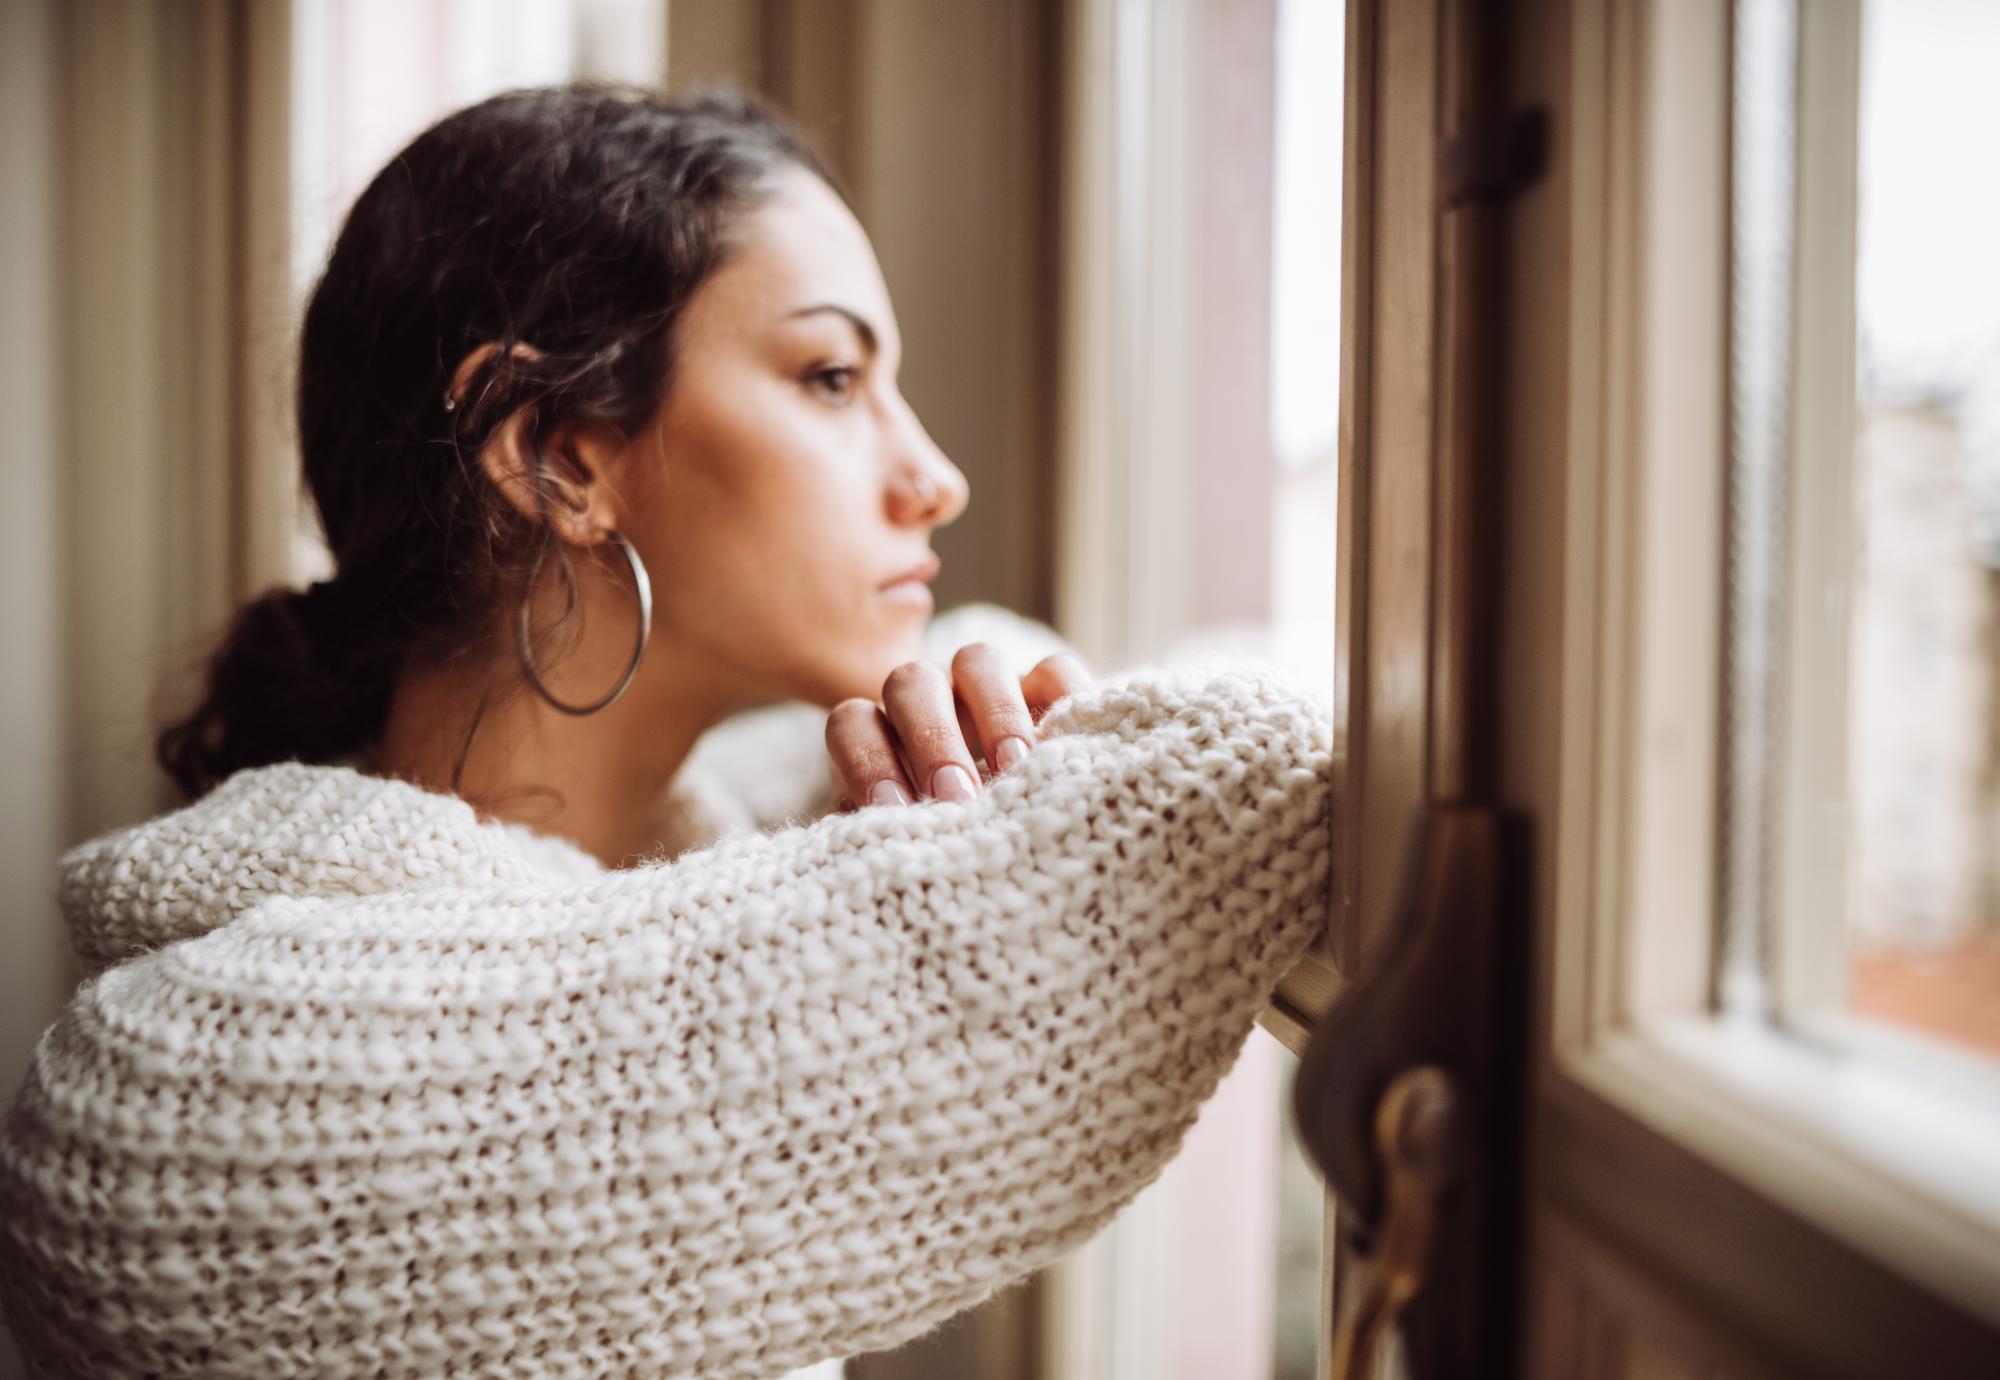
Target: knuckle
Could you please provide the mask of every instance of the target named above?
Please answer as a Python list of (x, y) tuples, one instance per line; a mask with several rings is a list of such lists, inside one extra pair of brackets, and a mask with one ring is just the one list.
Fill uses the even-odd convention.
[(838, 705), (829, 713), (825, 734), (825, 745), (828, 753), (840, 764), (869, 751), (882, 735), (877, 708), (868, 700), (849, 700)]
[(1080, 684), (1089, 681), (1089, 674), (1079, 659), (1070, 653), (1054, 653), (1042, 663), (1048, 675), (1062, 682)]
[(918, 660), (901, 664), (890, 672), (884, 683), (885, 693), (899, 696), (935, 685), (943, 673), (938, 667), (928, 661)]
[(960, 698), (983, 721), (997, 717), (1018, 717), (1024, 710), (1020, 685), (1008, 671), (1001, 653), (990, 644), (976, 643), (961, 649), (954, 659), (954, 678)]
[(875, 704), (866, 698), (854, 697), (838, 702), (829, 713), (827, 723), (827, 735), (830, 741), (837, 736), (843, 736), (860, 728), (874, 723), (877, 711)]

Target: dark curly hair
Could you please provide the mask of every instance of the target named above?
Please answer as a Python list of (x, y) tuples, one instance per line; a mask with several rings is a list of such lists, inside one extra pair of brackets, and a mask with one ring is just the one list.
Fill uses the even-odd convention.
[[(522, 570), (555, 543), (551, 526), (520, 515), (471, 460), (497, 425), (521, 409), (536, 475), (552, 474), (547, 441), (566, 422), (604, 423), (631, 435), (653, 418), (669, 387), (674, 323), (692, 294), (728, 253), (730, 228), (787, 166), (835, 181), (798, 135), (750, 97), (723, 92), (676, 100), (628, 87), (577, 85), (504, 93), (449, 116), (423, 132), (376, 176), (351, 209), (305, 312), (297, 377), (297, 418), (304, 476), (335, 561), (335, 576), (304, 591), (275, 589), (243, 608), (213, 658), (204, 702), (158, 737), (157, 758), (189, 799), (239, 769), (290, 759), (326, 763), (369, 748), (380, 738), (399, 671), (414, 658), (444, 658), (474, 645), (519, 594)], [(461, 389), (464, 406), (443, 406), (461, 360), (484, 344), (496, 346)]]

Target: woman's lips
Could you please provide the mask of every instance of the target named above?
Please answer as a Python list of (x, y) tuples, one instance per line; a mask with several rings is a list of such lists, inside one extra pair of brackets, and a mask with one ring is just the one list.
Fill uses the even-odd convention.
[(934, 608), (934, 598), (927, 583), (936, 576), (941, 568), (941, 563), (934, 553), (928, 555), (923, 561), (881, 586), (879, 591), (892, 602), (928, 612)]
[(934, 609), (935, 601), (931, 591), (923, 581), (915, 578), (904, 578), (885, 585), (881, 591), (884, 598), (894, 603), (928, 612)]
[(884, 585), (905, 580), (914, 580), (927, 583), (936, 577), (941, 569), (941, 560), (933, 553), (927, 553), (922, 560), (891, 577)]

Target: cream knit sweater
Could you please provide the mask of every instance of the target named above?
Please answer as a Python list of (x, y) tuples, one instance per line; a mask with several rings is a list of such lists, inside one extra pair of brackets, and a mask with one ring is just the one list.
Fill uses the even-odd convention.
[(84, 1376), (760, 1376), (909, 1339), (1082, 1242), (1158, 1174), (1246, 1038), (1258, 1009), (1325, 917), (1330, 849), (1330, 732), (1324, 706), (1261, 675), (1136, 672), (1071, 696), (1043, 721), (1037, 750), (973, 801), (869, 809), (771, 833), (741, 832), (670, 861), (610, 872), (567, 844), (478, 818), (462, 800), (343, 768), (288, 764), (240, 772), (193, 806), (81, 848), (64, 860), (60, 899), (93, 976), (44, 1038), (0, 1135), (0, 1295), (23, 1352), (46, 1374)]

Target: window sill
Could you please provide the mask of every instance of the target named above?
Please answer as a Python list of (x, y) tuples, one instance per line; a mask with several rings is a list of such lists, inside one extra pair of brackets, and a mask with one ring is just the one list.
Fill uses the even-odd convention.
[(1757, 1024), (1684, 1017), (1600, 1038), (1585, 1050), (1558, 1058), (1555, 1097), (1586, 1118), (1591, 1100), (1599, 1100), (1708, 1162), (1781, 1209), (1952, 1302), (1990, 1327), (2000, 1328), (2000, 1112), (1996, 1102), (1942, 1094), (1934, 1084), (1908, 1077), (1892, 1063), (1861, 1056), (1856, 1047), (1810, 1041)]

